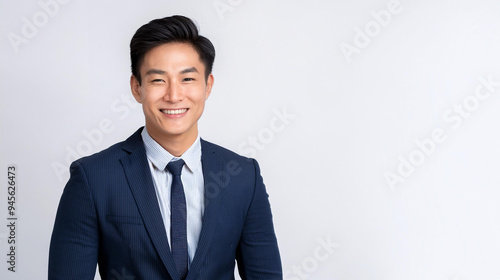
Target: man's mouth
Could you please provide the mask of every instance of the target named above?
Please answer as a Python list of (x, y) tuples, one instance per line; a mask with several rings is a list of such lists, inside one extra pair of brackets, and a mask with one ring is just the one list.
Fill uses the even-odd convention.
[(176, 115), (185, 113), (188, 109), (186, 108), (182, 109), (162, 109), (160, 110), (161, 112), (166, 114), (169, 115)]

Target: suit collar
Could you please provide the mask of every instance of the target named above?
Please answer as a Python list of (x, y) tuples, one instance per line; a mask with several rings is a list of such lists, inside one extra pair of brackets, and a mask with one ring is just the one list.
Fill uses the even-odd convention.
[(205, 190), (205, 208), (200, 235), (196, 252), (187, 275), (186, 280), (195, 279), (204, 261), (211, 244), (217, 228), (217, 218), (219, 215), (219, 210), (222, 187), (217, 181), (216, 183), (214, 174), (218, 174), (223, 170), (224, 164), (221, 158), (219, 157), (211, 144), (201, 139), (201, 144), (202, 154), (201, 158), (202, 164)]
[[(127, 155), (120, 160), (124, 169), (131, 190), (149, 235), (162, 261), (173, 279), (178, 279), (177, 271), (173, 259), (168, 242), (166, 232), (159, 207), (150, 172), (143, 140), (141, 136), (142, 128), (140, 128), (123, 143), (122, 149), (126, 151)], [(224, 162), (218, 155), (212, 144), (200, 138), (201, 150), (202, 154), (201, 159), (203, 171), (205, 190), (205, 208), (197, 250), (194, 257), (187, 275), (186, 280), (195, 279), (203, 263), (212, 242), (217, 226), (217, 219), (218, 215), (222, 189), (223, 187), (214, 175), (219, 173), (224, 170)]]
[(141, 127), (133, 134), (124, 141), (122, 147), (123, 150), (130, 154), (136, 151), (140, 152), (144, 149), (144, 145), (142, 141), (141, 134), (141, 133), (144, 128), (145, 127)]
[(147, 231), (153, 243), (160, 258), (173, 279), (178, 279), (178, 275), (168, 243), (166, 232), (158, 204), (154, 186), (148, 164), (145, 150), (141, 135), (142, 127), (123, 143), (122, 149), (127, 151), (127, 155), (120, 159), (132, 193)]

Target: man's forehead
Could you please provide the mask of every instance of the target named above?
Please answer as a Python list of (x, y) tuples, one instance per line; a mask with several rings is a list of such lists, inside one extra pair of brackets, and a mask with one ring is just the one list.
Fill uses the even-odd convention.
[[(143, 70), (147, 71), (154, 68), (161, 69), (162, 64), (172, 62), (183, 64), (181, 63), (186, 60), (186, 64), (178, 67), (183, 69), (178, 71), (182, 71), (190, 68), (194, 68), (197, 70), (188, 72), (198, 72), (203, 71), (204, 65), (201, 59), (199, 54), (196, 50), (191, 44), (187, 43), (177, 43), (168, 43), (157, 46), (149, 50), (145, 53), (141, 67)], [(174, 49), (168, 48), (174, 44), (179, 47), (182, 51), (187, 50), (192, 51), (192, 56), (179, 55), (170, 60), (166, 53), (172, 52), (176, 52), (180, 49)], [(163, 59), (161, 59), (162, 54), (163, 55), (167, 56)], [(159, 54), (160, 58), (158, 56)]]
[(150, 49), (145, 53), (145, 56), (151, 55), (153, 53), (158, 53), (165, 54), (171, 52), (176, 52), (181, 51), (190, 53), (195, 56), (199, 59), (200, 57), (199, 53), (193, 45), (189, 43), (179, 42), (171, 42), (167, 43), (161, 44)]

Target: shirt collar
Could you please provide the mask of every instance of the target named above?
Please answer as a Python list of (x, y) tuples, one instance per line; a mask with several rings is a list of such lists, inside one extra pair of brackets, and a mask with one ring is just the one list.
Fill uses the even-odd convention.
[(176, 157), (171, 154), (152, 138), (147, 131), (145, 126), (141, 134), (145, 147), (147, 158), (153, 163), (154, 167), (160, 170), (164, 170), (166, 166), (171, 160), (176, 159), (183, 159), (185, 162), (185, 164), (192, 173), (201, 166), (201, 147), (200, 138), (198, 135), (195, 141), (180, 157)]

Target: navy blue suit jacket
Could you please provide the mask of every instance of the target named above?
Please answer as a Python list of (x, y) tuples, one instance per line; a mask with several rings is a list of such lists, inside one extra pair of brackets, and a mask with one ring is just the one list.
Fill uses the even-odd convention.
[[(84, 279), (93, 280), (97, 264), (102, 279), (130, 280), (179, 279), (170, 250), (151, 175), (141, 134), (142, 127), (125, 141), (117, 144), (101, 152), (74, 162), (70, 167), (71, 176), (63, 192), (57, 213), (50, 246), (49, 265), (49, 279)], [(190, 280), (198, 279), (217, 280), (234, 279), (234, 268), (236, 259), (242, 279), (282, 279), (281, 261), (274, 231), (269, 201), (257, 162), (205, 141), (201, 140), (203, 174), (205, 183), (205, 207), (198, 247), (186, 278)]]

